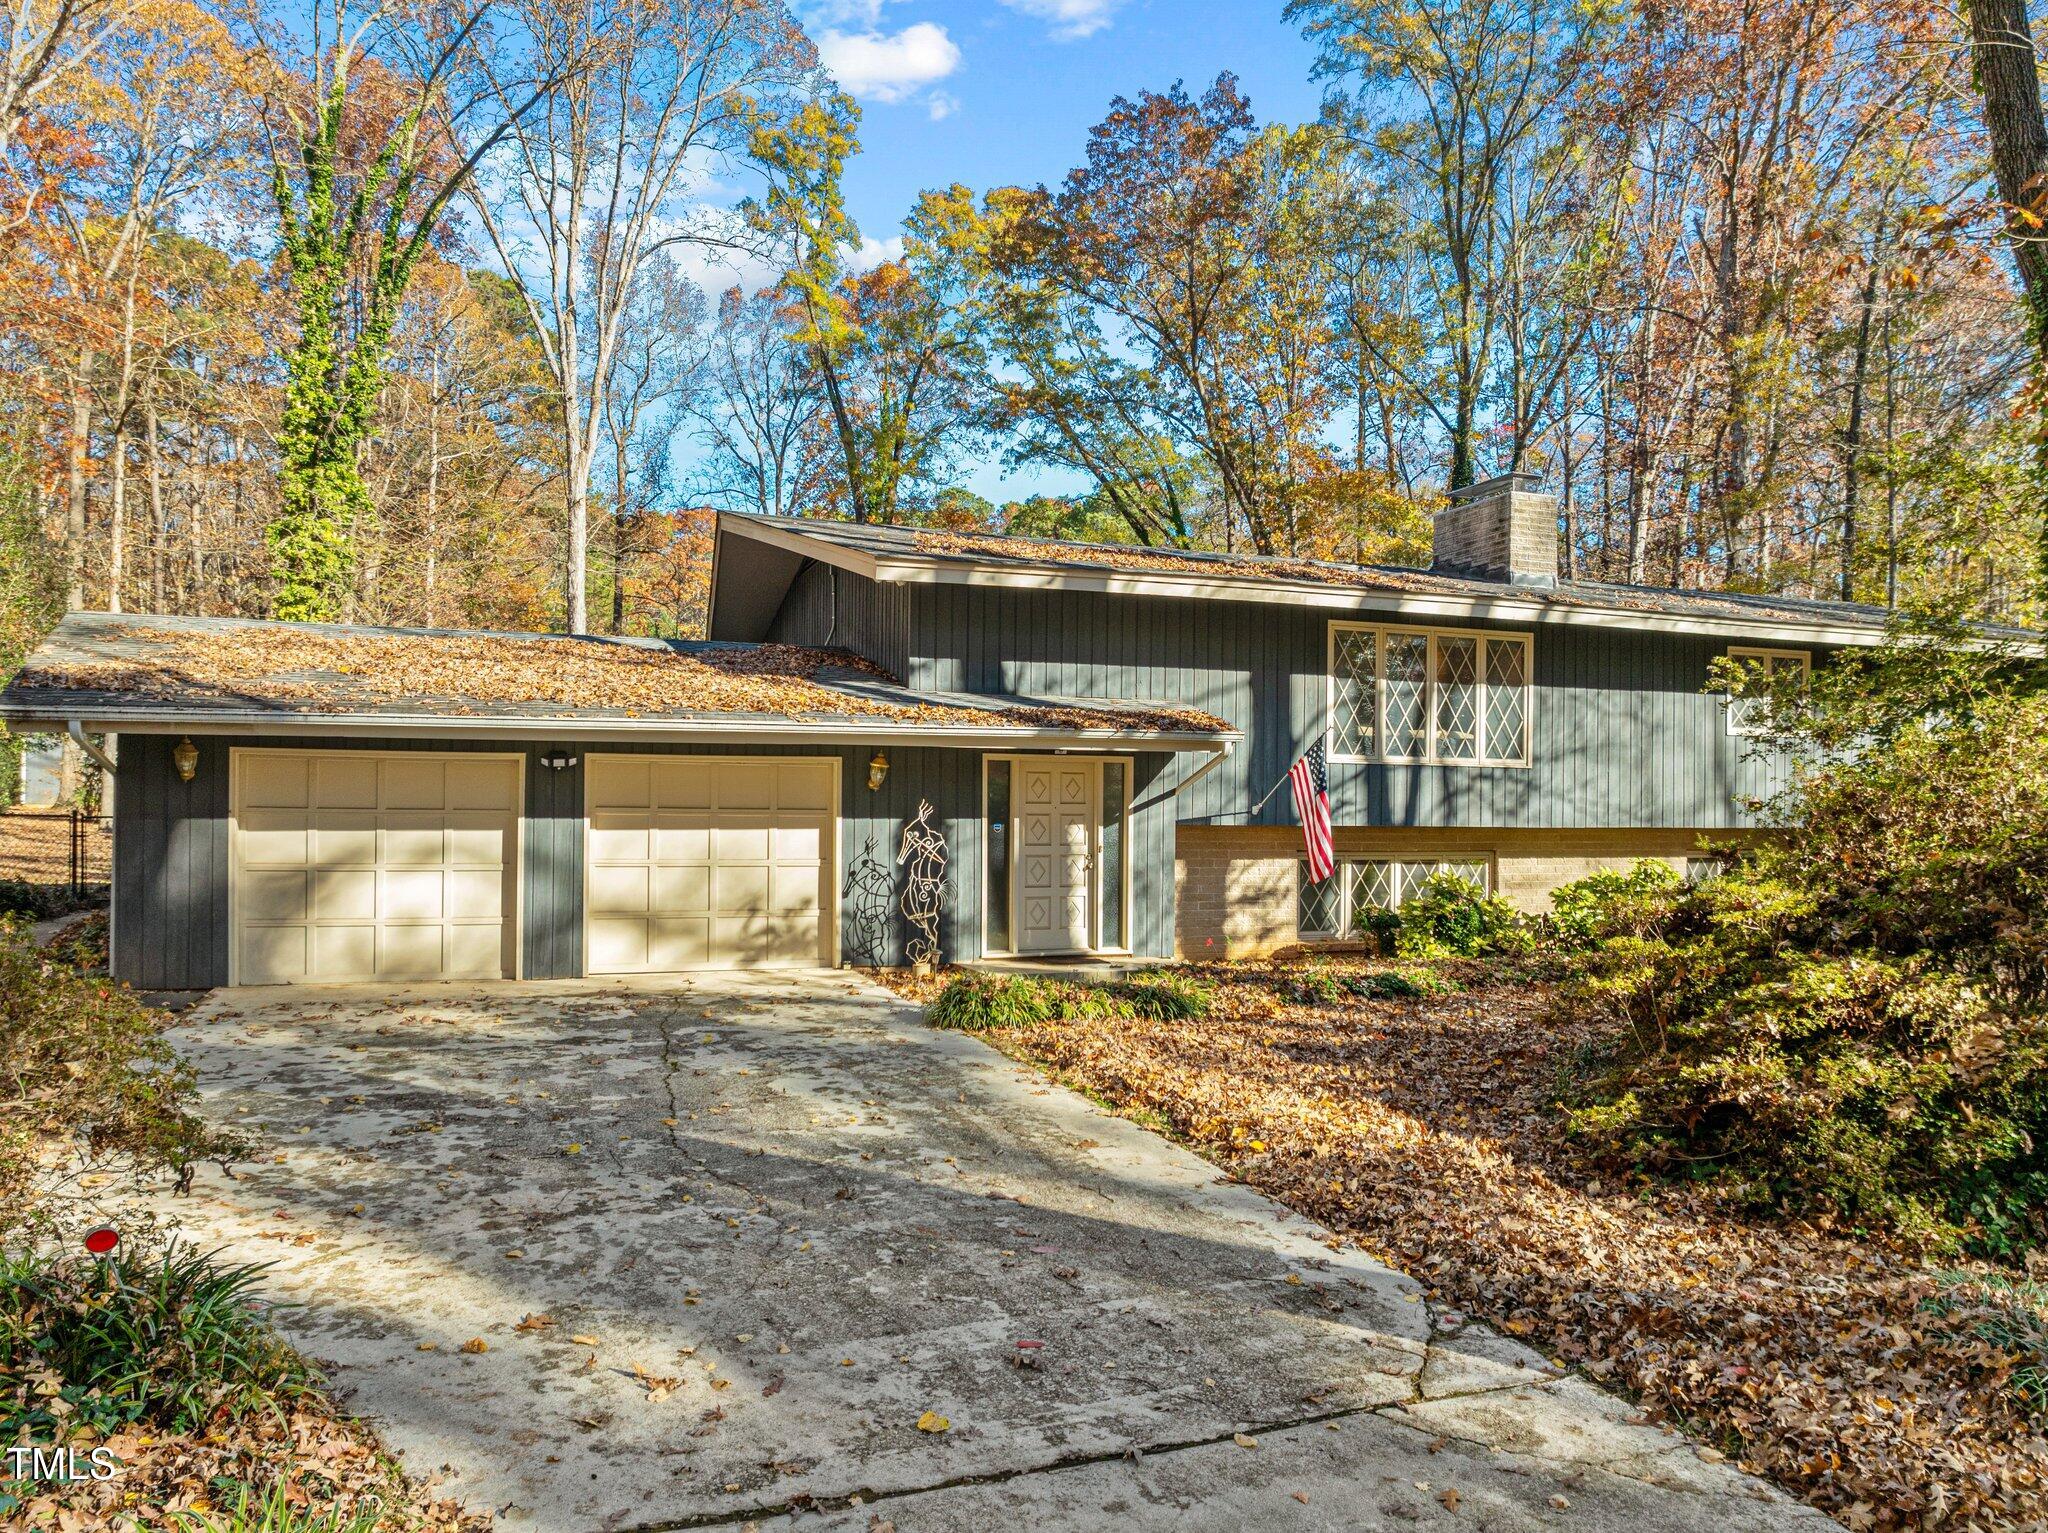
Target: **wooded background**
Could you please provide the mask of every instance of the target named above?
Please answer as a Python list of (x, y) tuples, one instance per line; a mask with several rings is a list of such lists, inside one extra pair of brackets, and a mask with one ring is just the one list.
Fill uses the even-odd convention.
[[(1293, 0), (1328, 93), (1319, 121), (1260, 124), (1231, 76), (1112, 101), (1058, 186), (933, 187), (903, 227), (904, 256), (865, 267), (839, 188), (860, 119), (778, 0), (406, 0), (380, 7), (136, 0), (23, 0), (0, 19), (0, 658), (10, 661), (67, 606), (688, 636), (702, 627), (711, 507), (1390, 562), (1427, 561), (1429, 512), (1448, 488), (1515, 468), (1559, 494), (1567, 575), (1904, 603), (1938, 599), (2023, 622), (2040, 614), (2039, 336), (2019, 281), (2041, 221), (2028, 171), (2001, 197), (1982, 93), (1997, 74), (2023, 138), (2041, 114), (2027, 14), (2000, 23), (1893, 0), (1676, 0), (1655, 6), (1534, 0)], [(963, 466), (995, 458), (1064, 470), (1085, 492), (995, 506), (962, 486)], [(783, 277), (708, 293), (685, 276), (714, 251)], [(745, 200), (704, 201), (713, 170)]]

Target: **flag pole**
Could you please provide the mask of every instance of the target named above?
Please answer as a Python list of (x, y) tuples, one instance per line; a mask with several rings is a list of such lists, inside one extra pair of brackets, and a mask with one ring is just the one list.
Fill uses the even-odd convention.
[(1252, 809), (1248, 818), (1256, 816), (1264, 807), (1281, 785), (1287, 782), (1291, 773), (1291, 766), (1288, 772), (1283, 772), (1280, 776)]

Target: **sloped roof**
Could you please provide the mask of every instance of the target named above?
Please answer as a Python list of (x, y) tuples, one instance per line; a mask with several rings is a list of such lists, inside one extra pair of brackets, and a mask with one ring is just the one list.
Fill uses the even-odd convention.
[[(1243, 600), (1304, 600), (1310, 604), (1435, 615), (1502, 616), (1524, 620), (1607, 621), (1614, 626), (1688, 629), (1744, 636), (1782, 630), (1819, 642), (1873, 643), (1882, 637), (1891, 614), (1881, 606), (1779, 595), (1693, 590), (1586, 580), (1562, 580), (1548, 588), (1412, 568), (1281, 557), (1094, 544), (726, 512), (720, 524), (745, 535), (777, 540), (801, 539), (820, 557), (843, 553), (854, 567), (881, 580), (934, 579), (1091, 588), (1154, 595), (1194, 595)], [(2034, 642), (2040, 637), (2015, 628), (1986, 631)]]
[(738, 737), (932, 737), (944, 744), (1043, 737), (1125, 740), (1208, 748), (1235, 736), (1224, 722), (1189, 709), (1127, 701), (912, 692), (875, 665), (849, 653), (792, 646), (288, 623), (232, 618), (70, 613), (0, 693), (0, 720), (60, 728), (73, 718), (107, 729), (189, 727), (225, 732), (241, 727), (477, 734), (704, 734)]

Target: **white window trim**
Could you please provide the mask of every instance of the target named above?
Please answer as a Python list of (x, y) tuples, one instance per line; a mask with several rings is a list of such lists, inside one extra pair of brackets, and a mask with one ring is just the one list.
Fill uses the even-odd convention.
[[(1812, 667), (1811, 650), (1746, 646), (1730, 646), (1726, 654), (1731, 661), (1761, 661), (1767, 679), (1772, 661), (1796, 660), (1800, 667), (1802, 689), (1810, 682)], [(1746, 711), (1737, 705), (1754, 699), (1730, 697), (1724, 698), (1724, 711), (1727, 733), (1732, 736), (1752, 737), (1764, 733), (1761, 728), (1743, 722), (1742, 715)]]
[[(1365, 765), (1374, 763), (1527, 768), (1531, 763), (1534, 699), (1535, 646), (1533, 633), (1425, 627), (1407, 625), (1331, 621), (1326, 636), (1326, 735), (1330, 762)], [(1426, 659), (1424, 754), (1419, 756), (1361, 755), (1337, 750), (1337, 649), (1340, 632), (1371, 631), (1381, 640), (1375, 644), (1376, 675), (1374, 679), (1375, 741), (1385, 742), (1385, 637), (1392, 635), (1421, 636), (1428, 640)], [(1487, 736), (1487, 642), (1519, 643), (1523, 650), (1521, 753), (1516, 759), (1481, 756), (1448, 759), (1437, 752), (1438, 638), (1480, 639), (1477, 662), (1476, 731), (1483, 747)]]
[(1332, 877), (1338, 881), (1337, 902), (1340, 931), (1319, 931), (1300, 928), (1300, 875), (1306, 860), (1296, 858), (1296, 940), (1303, 943), (1334, 943), (1358, 940), (1355, 924), (1356, 914), (1351, 907), (1352, 880), (1348, 869), (1363, 863), (1413, 864), (1418, 863), (1477, 863), (1483, 870), (1483, 889), (1490, 897), (1495, 891), (1497, 875), (1496, 860), (1490, 851), (1438, 856), (1361, 853), (1339, 856)]

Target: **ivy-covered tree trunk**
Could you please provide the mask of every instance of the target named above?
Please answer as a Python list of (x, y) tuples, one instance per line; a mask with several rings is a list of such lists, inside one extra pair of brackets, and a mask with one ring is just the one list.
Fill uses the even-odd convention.
[[(281, 511), (266, 533), (274, 580), (273, 611), (278, 618), (315, 621), (341, 617), (353, 570), (354, 533), (375, 513), (356, 458), (369, 433), (381, 383), (383, 362), (400, 301), (424, 241), (403, 236), (401, 223), (414, 186), (412, 147), (418, 111), (392, 137), (361, 185), (344, 197), (337, 186), (349, 76), (338, 57), (332, 77), (297, 147), (304, 181), (298, 187), (279, 165), (272, 182), (300, 319), (300, 334), (287, 362), (287, 384), (279, 431)], [(352, 268), (379, 192), (386, 198), (379, 241), (362, 291), (352, 292)], [(352, 301), (360, 317), (352, 337), (344, 331)]]

